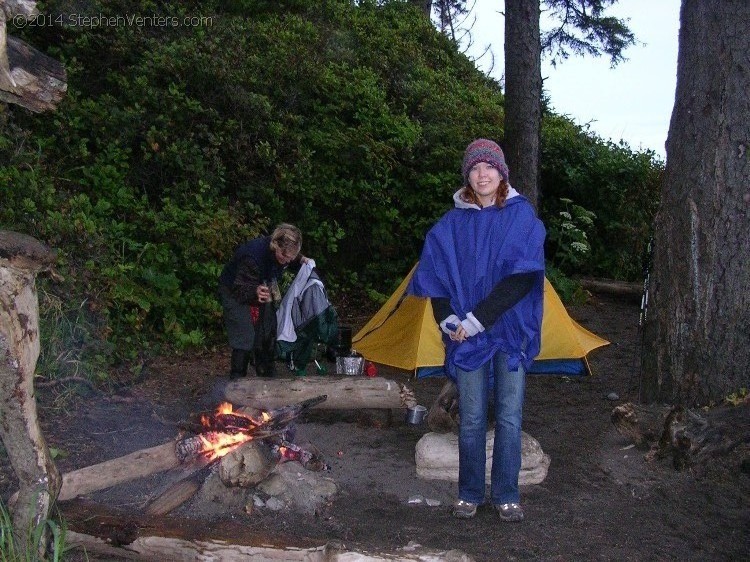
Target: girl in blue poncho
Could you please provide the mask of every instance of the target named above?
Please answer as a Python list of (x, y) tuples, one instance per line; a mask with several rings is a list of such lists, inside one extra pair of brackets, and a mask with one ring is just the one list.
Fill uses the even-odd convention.
[(543, 302), (545, 229), (528, 200), (513, 189), (508, 182), (509, 172), (501, 148), (491, 140), (477, 139), (466, 148), (462, 168), (465, 187), (454, 194), (455, 208), (446, 213), (427, 234), (421, 258), (409, 289), (410, 294), (429, 297), (446, 346), (446, 370), (457, 386), (459, 398), (459, 470), (458, 497), (452, 512), (457, 518), (472, 518), (485, 497), (487, 411), (491, 392), (494, 404), (495, 433), (489, 498), (502, 521), (519, 521), (523, 519), (518, 483), (521, 461), (521, 424), (526, 371), (539, 351)]

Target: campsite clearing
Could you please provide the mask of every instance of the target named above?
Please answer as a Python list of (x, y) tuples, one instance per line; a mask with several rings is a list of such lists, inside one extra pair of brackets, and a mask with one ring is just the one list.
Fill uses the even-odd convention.
[[(287, 511), (254, 510), (251, 515), (209, 502), (190, 501), (171, 514), (195, 522), (194, 531), (219, 527), (259, 534), (293, 536), (306, 541), (335, 541), (376, 552), (403, 547), (413, 542), (435, 550), (460, 549), (481, 562), (509, 560), (746, 560), (750, 551), (750, 475), (740, 469), (738, 456), (727, 457), (710, 465), (704, 475), (675, 471), (667, 462), (645, 462), (643, 450), (633, 447), (617, 433), (609, 417), (614, 406), (635, 398), (638, 382), (638, 303), (597, 296), (588, 304), (567, 309), (575, 320), (612, 343), (589, 354), (593, 377), (529, 376), (523, 429), (536, 439), (552, 459), (546, 479), (539, 484), (521, 489), (526, 518), (522, 524), (501, 524), (489, 509), (481, 507), (475, 520), (458, 522), (450, 516), (449, 504), (455, 492), (455, 484), (417, 479), (414, 462), (415, 444), (428, 429), (365, 410), (317, 412), (298, 427), (298, 436), (321, 450), (332, 467), (329, 475), (340, 489), (332, 502), (313, 516)], [(57, 461), (64, 472), (165, 442), (175, 436), (176, 422), (201, 409), (213, 408), (227, 382), (228, 352), (220, 348), (213, 354), (162, 358), (146, 366), (142, 382), (115, 395), (91, 394), (65, 413), (50, 407), (48, 390), (40, 394), (43, 428), (49, 444), (60, 452)], [(158, 478), (115, 487), (90, 496), (99, 503), (136, 513), (159, 487)], [(380, 366), (380, 375), (412, 385), (419, 402), (429, 405), (444, 382), (441, 378), (410, 379), (410, 373)], [(342, 320), (359, 328), (373, 312), (338, 306)], [(0, 491), (5, 500), (15, 485), (6, 462), (0, 464)], [(607, 398), (614, 391), (621, 400)]]

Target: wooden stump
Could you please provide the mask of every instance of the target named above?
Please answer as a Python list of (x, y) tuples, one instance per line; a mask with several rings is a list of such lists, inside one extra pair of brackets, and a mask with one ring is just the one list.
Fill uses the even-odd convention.
[[(416, 468), (418, 477), (428, 479), (446, 480), (454, 482), (458, 482), (458, 436), (453, 433), (427, 433), (418, 441), (415, 451)], [(537, 484), (543, 481), (546, 477), (550, 461), (549, 456), (544, 453), (539, 443), (533, 437), (522, 431), (522, 464), (519, 476), (519, 485)], [(492, 462), (492, 451), (494, 439), (494, 430), (487, 431), (486, 444), (487, 457), (486, 472), (487, 483), (490, 478)]]
[[(638, 445), (650, 447), (645, 459), (670, 458), (676, 469), (695, 468), (702, 470), (704, 464), (743, 448), (743, 457), (750, 446), (750, 398), (743, 402), (736, 405), (725, 405), (699, 412), (680, 407), (626, 404), (622, 404), (613, 410), (611, 418), (618, 432)], [(745, 457), (737, 462), (743, 462)]]
[(611, 420), (619, 433), (639, 446), (649, 446), (658, 441), (664, 430), (664, 424), (670, 410), (669, 406), (641, 406), (629, 402), (616, 406), (611, 413)]
[(452, 380), (447, 379), (434, 403), (428, 412), (427, 423), (431, 431), (439, 433), (458, 431), (458, 392), (456, 384)]

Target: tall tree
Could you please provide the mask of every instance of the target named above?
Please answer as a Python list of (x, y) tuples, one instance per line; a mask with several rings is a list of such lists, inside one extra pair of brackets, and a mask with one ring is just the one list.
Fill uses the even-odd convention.
[(538, 198), (539, 168), (539, 154), (541, 123), (541, 100), (542, 90), (540, 34), (540, 9), (539, 0), (507, 0), (505, 18), (505, 93), (504, 148), (511, 175), (511, 183), (518, 187), (536, 207)]
[(539, 160), (539, 143), (541, 124), (542, 85), (540, 49), (551, 55), (553, 61), (567, 58), (571, 54), (608, 55), (613, 65), (623, 60), (622, 51), (636, 39), (622, 20), (605, 15), (605, 10), (618, 0), (542, 0), (559, 26), (540, 37), (540, 0), (505, 0), (505, 83), (506, 89), (504, 146), (512, 176), (511, 180), (536, 207), (538, 198)]
[[(618, 0), (505, 0), (505, 127), (503, 144), (511, 172), (511, 180), (536, 207), (538, 196), (542, 90), (541, 67), (541, 54), (549, 55), (554, 64), (573, 55), (609, 56), (613, 66), (624, 60), (623, 51), (635, 42), (635, 37), (624, 22), (604, 12)], [(427, 3), (410, 0), (426, 9), (429, 16), (433, 7), (438, 11), (441, 31), (456, 39), (456, 18), (464, 16), (472, 7), (467, 7), (467, 0), (443, 0)], [(540, 33), (541, 3), (545, 6), (551, 19), (558, 24), (548, 32)]]
[(750, 5), (747, 0), (682, 0), (676, 95), (668, 136), (666, 168), (656, 225), (650, 306), (644, 332), (643, 380), (641, 398), (646, 401), (663, 401), (691, 406), (718, 400), (737, 390), (750, 387), (750, 243), (750, 166), (748, 159), (750, 108)]

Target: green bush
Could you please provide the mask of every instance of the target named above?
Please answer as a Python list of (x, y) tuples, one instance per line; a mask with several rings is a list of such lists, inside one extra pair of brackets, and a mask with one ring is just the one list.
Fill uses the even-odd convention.
[[(451, 194), (459, 187), (461, 155), (467, 143), (478, 136), (503, 139), (503, 98), (499, 84), (488, 78), (407, 2), (332, 2), (156, 2), (122, 1), (90, 3), (89, 9), (101, 14), (203, 15), (210, 25), (161, 28), (57, 26), (17, 32), (65, 63), (70, 87), (66, 97), (55, 113), (35, 115), (12, 105), (0, 113), (0, 227), (27, 232), (60, 251), (57, 267), (65, 282), (41, 281), (48, 296), (41, 315), (49, 334), (70, 332), (79, 344), (75, 361), (89, 360), (88, 377), (106, 377), (107, 366), (123, 361), (130, 363), (165, 344), (177, 348), (223, 342), (220, 308), (214, 294), (219, 273), (236, 245), (285, 221), (296, 223), (304, 233), (304, 254), (314, 257), (334, 298), (356, 288), (357, 294), (389, 294), (418, 257), (426, 230), (451, 206)], [(583, 272), (631, 279), (638, 269), (633, 266), (649, 232), (661, 167), (651, 156), (604, 142), (563, 118), (547, 113), (543, 121), (541, 215), (550, 227), (549, 255), (562, 276)], [(570, 259), (574, 241), (555, 237), (562, 227), (555, 222), (567, 205), (578, 205), (596, 215), (587, 236), (591, 253), (575, 263)], [(41, 362), (45, 376), (52, 376), (54, 349), (48, 349)], [(64, 10), (67, 2), (49, 1), (45, 10)]]

